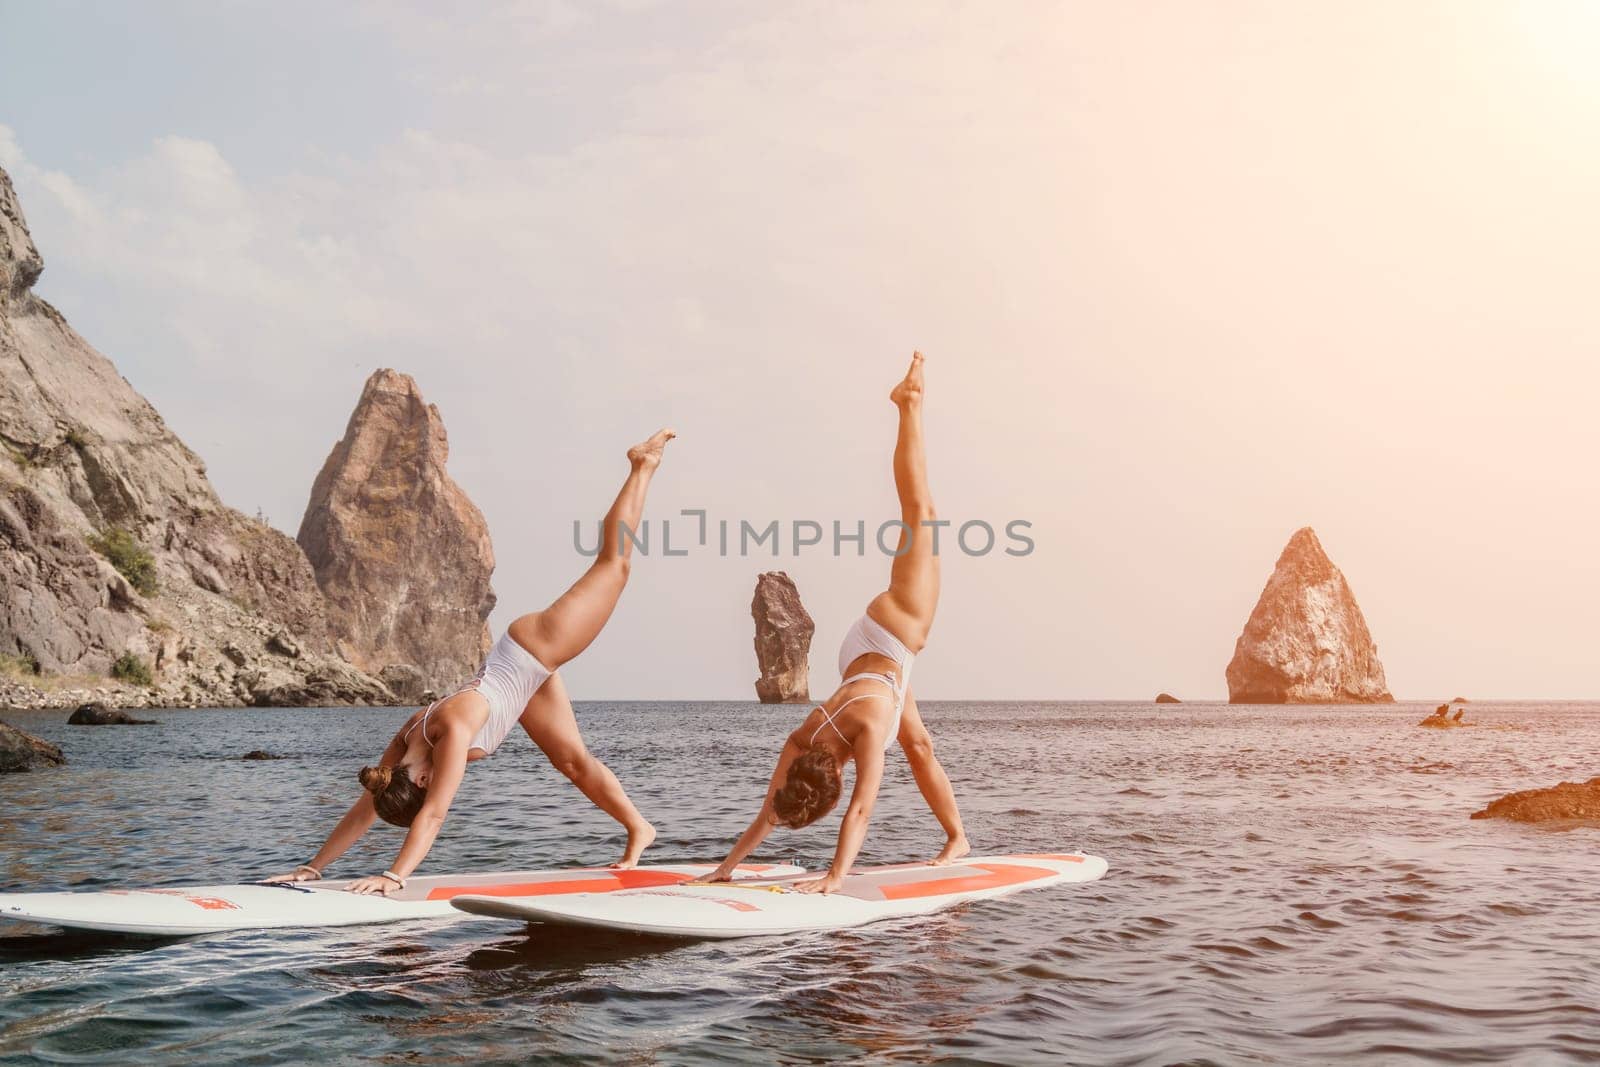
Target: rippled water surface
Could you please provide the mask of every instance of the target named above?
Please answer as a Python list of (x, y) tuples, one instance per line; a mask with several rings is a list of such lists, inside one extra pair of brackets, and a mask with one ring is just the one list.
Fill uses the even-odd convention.
[[(1076, 848), (1108, 857), (1112, 872), (1099, 884), (1040, 891), (839, 934), (685, 944), (622, 936), (586, 936), (479, 921), (123, 941), (12, 924), (0, 928), (0, 1059), (9, 1062), (502, 1062), (608, 1060), (635, 1063), (955, 1061), (1002, 1062), (1578, 1062), (1600, 1057), (1600, 831), (1468, 821), (1467, 814), (1506, 791), (1594, 775), (1600, 705), (1473, 704), (1476, 729), (1417, 730), (1424, 707), (1256, 709), (1205, 705), (924, 703), (979, 852)], [(13, 723), (63, 745), (69, 767), (0, 778), (0, 891), (246, 881), (309, 857), (354, 794), (356, 767), (376, 756), (403, 711), (347, 710), (161, 711), (159, 727), (65, 727), (63, 713), (7, 713)], [(780, 740), (801, 712), (749, 704), (580, 704), (584, 732), (662, 832), (653, 860), (716, 860), (752, 814)], [(522, 737), (472, 768), (426, 872), (600, 864), (620, 852), (620, 836)], [(862, 862), (899, 862), (932, 854), (941, 837), (896, 754)], [(804, 833), (776, 833), (764, 857), (825, 866), (838, 818)], [(336, 873), (371, 873), (390, 862), (401, 836), (385, 827), (371, 833)], [(257, 747), (289, 758), (252, 764), (231, 758)]]

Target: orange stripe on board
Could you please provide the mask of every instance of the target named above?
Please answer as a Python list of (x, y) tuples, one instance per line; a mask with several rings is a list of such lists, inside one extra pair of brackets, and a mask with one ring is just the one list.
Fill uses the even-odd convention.
[(1085, 857), (1081, 855), (1063, 854), (1017, 854), (1017, 858), (1032, 859), (1042, 859), (1069, 862), (1083, 862)]
[(426, 900), (445, 900), (464, 895), (511, 897), (559, 895), (674, 885), (690, 880), (692, 876), (671, 872), (636, 870), (616, 870), (596, 878), (566, 879), (537, 882), (484, 885), (443, 886), (431, 889)]
[(908, 883), (884, 885), (879, 888), (884, 898), (890, 900), (909, 899), (994, 888), (1027, 882), (1059, 874), (1049, 869), (1017, 865), (984, 863), (971, 865), (987, 872), (983, 875), (955, 877)]

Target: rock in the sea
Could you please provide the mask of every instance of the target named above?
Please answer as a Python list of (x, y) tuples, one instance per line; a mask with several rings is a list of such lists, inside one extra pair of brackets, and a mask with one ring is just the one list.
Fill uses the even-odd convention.
[(1392, 702), (1374, 640), (1344, 576), (1327, 557), (1312, 528), (1298, 529), (1283, 551), (1239, 639), (1226, 672), (1230, 704), (1331, 704)]
[(315, 481), (298, 536), (329, 604), (330, 620), (340, 650), (352, 664), (374, 673), (393, 663), (410, 664), (421, 671), (427, 688), (439, 689), (472, 675), (491, 646), (486, 620), (496, 601), (489, 582), (495, 562), (484, 516), (445, 470), (449, 443), (437, 408), (426, 403), (412, 377), (384, 368), (369, 377), (342, 439), (336, 444)]
[(1458, 709), (1452, 717), (1450, 714), (1450, 707), (1447, 703), (1438, 706), (1432, 714), (1417, 723), (1417, 726), (1436, 729), (1462, 727), (1474, 725), (1463, 721), (1465, 709)]
[(1482, 810), (1471, 814), (1472, 819), (1495, 818), (1521, 822), (1535, 822), (1569, 820), (1600, 820), (1600, 777), (1594, 777), (1583, 783), (1562, 782), (1553, 787), (1515, 792), (1493, 801)]
[(1178, 704), (1182, 702), (1179, 699), (1167, 693), (1163, 692), (1158, 694), (1155, 699), (1155, 703), (1160, 704)]
[(758, 697), (762, 703), (801, 703), (809, 701), (808, 658), (815, 625), (801, 602), (796, 585), (785, 572), (767, 572), (758, 576), (751, 608), (755, 626), (754, 644), (760, 675), (755, 684)]
[(280, 760), (285, 757), (268, 752), (264, 750), (253, 750), (238, 758), (243, 761), (265, 761)]
[[(52, 766), (59, 766), (66, 762), (60, 748), (0, 721), (0, 773), (22, 772)], [(0, 241), (4, 240), (4, 216), (0, 213)], [(0, 286), (6, 280), (0, 276)]]
[(138, 719), (119, 709), (112, 709), (98, 702), (90, 702), (78, 706), (68, 718), (68, 725), (142, 725), (159, 724), (152, 720)]
[[(232, 707), (244, 702), (233, 675), (261, 652), (263, 635), (279, 630), (302, 654), (293, 667), (303, 674), (333, 662), (325, 601), (306, 555), (284, 534), (223, 504), (208, 480), (203, 462), (167, 427), (159, 413), (32, 288), (43, 268), (8, 175), (0, 170), (0, 653), (35, 664), (40, 675), (105, 676), (124, 655), (157, 666), (156, 693), (106, 679), (106, 703), (199, 703)], [(71, 707), (78, 702), (58, 687), (39, 687), (24, 699), (29, 705)]]

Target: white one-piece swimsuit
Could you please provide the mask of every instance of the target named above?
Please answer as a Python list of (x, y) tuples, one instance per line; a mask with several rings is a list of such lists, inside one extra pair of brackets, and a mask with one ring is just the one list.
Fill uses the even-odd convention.
[(422, 725), (425, 741), (427, 716), (444, 701), (463, 692), (477, 692), (488, 703), (488, 718), (473, 738), (468, 749), (479, 749), (489, 756), (495, 752), (518, 722), (529, 701), (552, 673), (529, 651), (517, 642), (507, 633), (496, 642), (477, 674), (453, 693), (429, 706), (412, 729)]

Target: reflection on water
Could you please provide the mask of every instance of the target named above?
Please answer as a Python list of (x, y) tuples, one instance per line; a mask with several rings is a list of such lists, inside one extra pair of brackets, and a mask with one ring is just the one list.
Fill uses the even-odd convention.
[[(1035, 893), (831, 935), (689, 943), (474, 920), (148, 941), (0, 925), (0, 1061), (209, 1063), (338, 1061), (505, 1062), (607, 1058), (626, 1063), (969, 1061), (1094, 1063), (1576, 1060), (1600, 1057), (1600, 831), (1470, 822), (1465, 815), (1503, 792), (1593, 774), (1586, 762), (1600, 739), (1600, 705), (1474, 705), (1477, 730), (1418, 731), (1422, 708), (1233, 709), (1215, 706), (926, 704), (980, 851), (1080, 848), (1108, 856), (1112, 873), (1099, 884)], [(163, 711), (160, 727), (66, 728), (61, 713), (8, 713), (17, 724), (64, 746), (71, 763), (58, 771), (0, 778), (0, 890), (248, 880), (304, 860), (355, 792), (354, 770), (375, 755), (403, 711)], [(579, 707), (587, 735), (662, 831), (655, 859), (715, 861), (747, 820), (793, 710), (740, 704), (598, 704)], [(621, 836), (526, 745), (510, 744), (497, 759), (474, 765), (428, 870), (498, 870), (603, 863), (620, 850)], [(901, 761), (892, 759), (864, 863), (922, 859), (938, 848), (937, 831)], [(774, 835), (765, 858), (825, 866), (837, 819), (826, 829)], [(390, 862), (400, 834), (380, 828), (335, 873), (375, 872)], [(289, 758), (244, 764), (233, 757), (263, 747)], [(717, 731), (717, 767), (707, 768), (701, 740)]]

